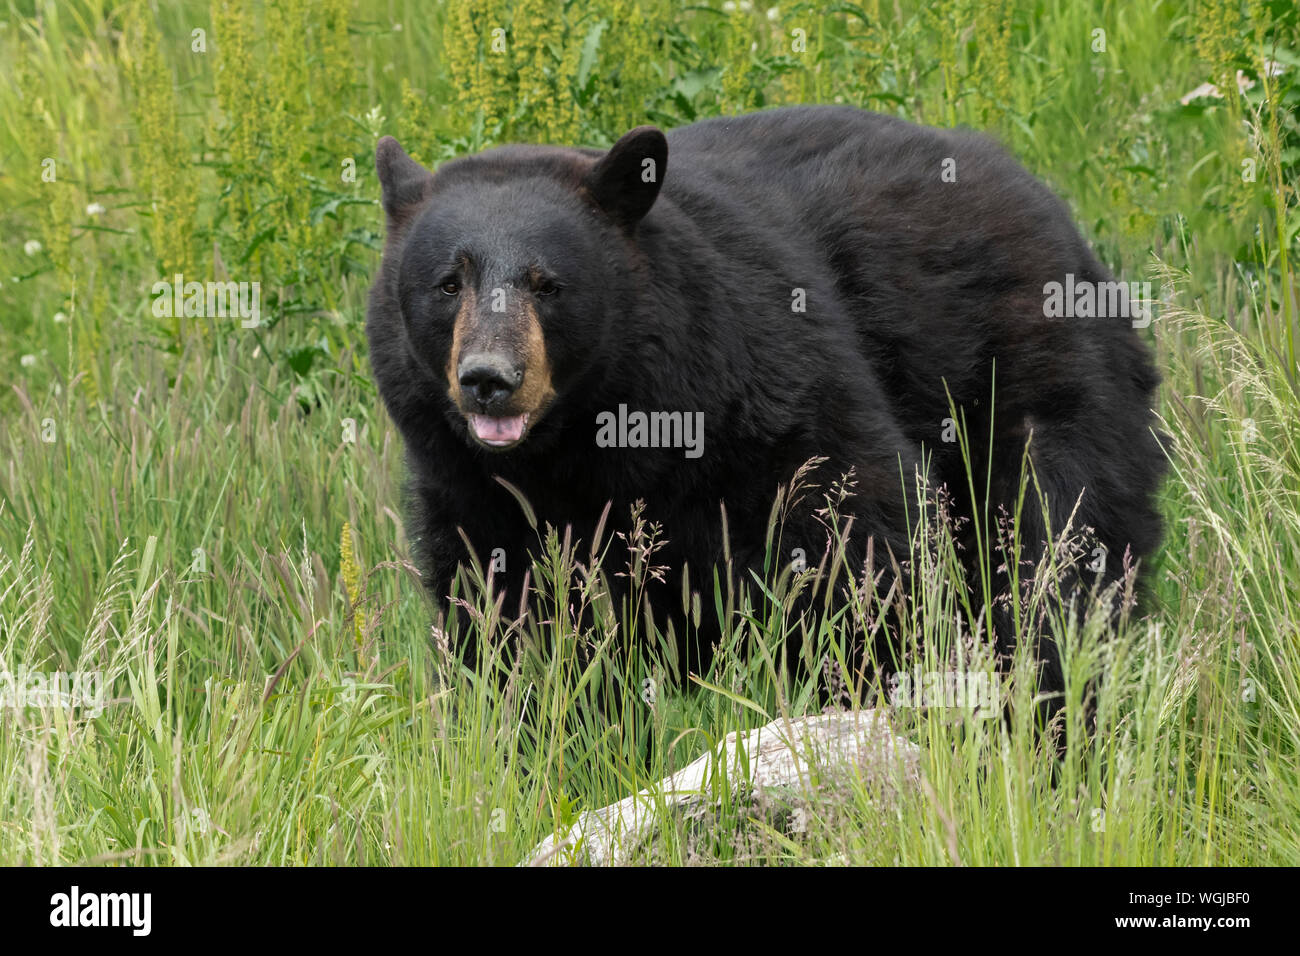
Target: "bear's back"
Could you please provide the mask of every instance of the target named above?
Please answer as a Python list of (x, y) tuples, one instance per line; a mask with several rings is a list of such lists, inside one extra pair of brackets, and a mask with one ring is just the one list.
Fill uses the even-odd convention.
[(991, 221), (1020, 248), (1026, 239), (1040, 242), (1046, 255), (1058, 252), (1073, 263), (1086, 248), (1070, 222), (1068, 211), (1058, 197), (993, 140), (975, 131), (931, 128), (849, 106), (803, 106), (780, 108), (743, 116), (708, 119), (668, 132), (669, 158), (663, 196), (694, 218), (729, 214), (713, 207), (712, 199), (723, 195), (736, 215), (764, 220), (776, 229), (806, 233), (806, 238), (823, 246), (874, 232), (886, 234), (908, 255), (921, 255), (924, 246), (943, 251), (957, 235), (967, 245), (985, 235)]

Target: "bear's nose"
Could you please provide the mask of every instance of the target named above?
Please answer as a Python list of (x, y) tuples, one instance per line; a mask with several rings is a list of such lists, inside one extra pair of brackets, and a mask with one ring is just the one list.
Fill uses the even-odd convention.
[(459, 366), (459, 382), (463, 391), (474, 399), (484, 411), (490, 410), (492, 406), (501, 404), (517, 389), (523, 378), (523, 372), (503, 357), (483, 354), (476, 354), (464, 357)]

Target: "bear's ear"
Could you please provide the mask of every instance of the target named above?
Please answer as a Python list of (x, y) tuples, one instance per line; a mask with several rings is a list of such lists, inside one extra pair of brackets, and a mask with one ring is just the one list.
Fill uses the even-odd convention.
[(664, 133), (652, 126), (640, 126), (627, 133), (593, 166), (584, 179), (584, 189), (601, 209), (623, 228), (629, 229), (648, 213), (657, 197), (666, 169), (668, 146)]
[(384, 136), (378, 142), (376, 149), (376, 168), (382, 190), (382, 204), (386, 214), (390, 233), (400, 230), (431, 195), (433, 174), (412, 159), (392, 136)]

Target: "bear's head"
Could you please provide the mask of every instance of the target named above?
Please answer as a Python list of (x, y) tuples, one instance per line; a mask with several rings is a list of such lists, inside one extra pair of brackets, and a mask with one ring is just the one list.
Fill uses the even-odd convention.
[[(391, 136), (378, 141), (376, 161), (387, 228), (382, 267), (373, 292), (367, 326), (381, 391), (392, 409), (395, 395), (420, 393), (420, 405), (439, 404), (454, 432), (469, 444), (499, 452), (521, 447), (547, 417), (559, 420), (567, 407), (577, 407), (628, 307), (627, 279), (637, 271), (636, 227), (655, 202), (666, 166), (668, 142), (658, 128), (640, 127), (626, 134), (607, 152), (547, 147), (507, 146), (447, 163), (432, 173), (409, 157)], [(385, 382), (379, 363), (404, 348), (401, 365), (420, 381)]]

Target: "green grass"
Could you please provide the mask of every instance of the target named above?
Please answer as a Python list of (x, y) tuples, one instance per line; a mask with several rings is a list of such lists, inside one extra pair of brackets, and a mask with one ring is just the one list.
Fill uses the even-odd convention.
[[(235, 57), (206, 4), (10, 3), (0, 33), (0, 135), (0, 364), (12, 386), (0, 398), (0, 671), (102, 671), (111, 701), (100, 715), (54, 707), (0, 708), (0, 863), (514, 864), (576, 811), (611, 803), (699, 756), (729, 732), (817, 708), (812, 687), (777, 668), (783, 637), (806, 626), (812, 662), (863, 624), (868, 608), (801, 625), (784, 612), (789, 576), (745, 601), (724, 586), (700, 597), (700, 614), (723, 613), (729, 637), (712, 672), (692, 683), (665, 653), (626, 655), (627, 645), (658, 648), (639, 606), (609, 607), (588, 559), (593, 543), (547, 539), (535, 576), (543, 593), (592, 602), (599, 626), (584, 633), (566, 599), (539, 622), (466, 596), (489, 647), (508, 635), (526, 650), (503, 685), (486, 658), (473, 675), (452, 673), (411, 565), (401, 515), (401, 444), (368, 379), (361, 325), (381, 229), (370, 159), (376, 135), (394, 131), (427, 162), (507, 138), (608, 144), (632, 118), (669, 125), (724, 111), (800, 101), (846, 101), (923, 121), (989, 128), (1068, 199), (1097, 250), (1125, 279), (1151, 278), (1164, 301), (1150, 334), (1165, 378), (1159, 406), (1170, 439), (1166, 545), (1149, 566), (1153, 606), (1110, 633), (1093, 614), (1067, 639), (1071, 726), (1081, 729), (1083, 686), (1102, 673), (1095, 737), (1076, 732), (1059, 766), (1035, 742), (1027, 680), (1014, 683), (1010, 726), (949, 707), (898, 712), (898, 729), (923, 746), (921, 782), (885, 813), (864, 785), (824, 793), (797, 834), (723, 787), (704, 837), (670, 816), (661, 860), (750, 863), (1226, 865), (1300, 864), (1300, 418), (1295, 351), (1300, 35), (1290, 6), (1098, 1), (784, 6), (776, 14), (644, 3), (647, 30), (625, 37), (626, 8), (610, 2), (554, 4), (547, 69), (497, 62), (475, 88), (446, 65), (460, 4), (342, 3), (351, 24), (341, 62), (321, 31), (299, 38), (314, 82), (294, 83), (294, 54), (270, 27), (252, 31), (255, 69), (220, 93), (216, 74)], [(977, 630), (983, 609), (963, 604), (946, 536), (922, 521), (910, 638), (941, 660)], [(154, 319), (148, 291), (178, 267), (197, 278), (260, 279), (267, 294), (267, 328)], [(652, 541), (602, 540), (604, 573), (648, 574)], [(548, 88), (571, 97), (574, 116), (477, 110), (475, 96), (515, 105)], [(1242, 95), (1179, 104), (1185, 92), (1243, 68), (1256, 84)], [(241, 131), (221, 97), (291, 104), (293, 118), (266, 113)], [(361, 579), (344, 581), (339, 538), (349, 524)], [(618, 724), (596, 717), (597, 689), (626, 700)], [(790, 30), (808, 30), (808, 54), (790, 51)], [(208, 53), (190, 52), (194, 28), (208, 30)], [(1285, 67), (1280, 77), (1261, 76), (1265, 54)], [(43, 158), (56, 159), (57, 181), (41, 180)], [(356, 160), (356, 182), (338, 176), (346, 157)]]

